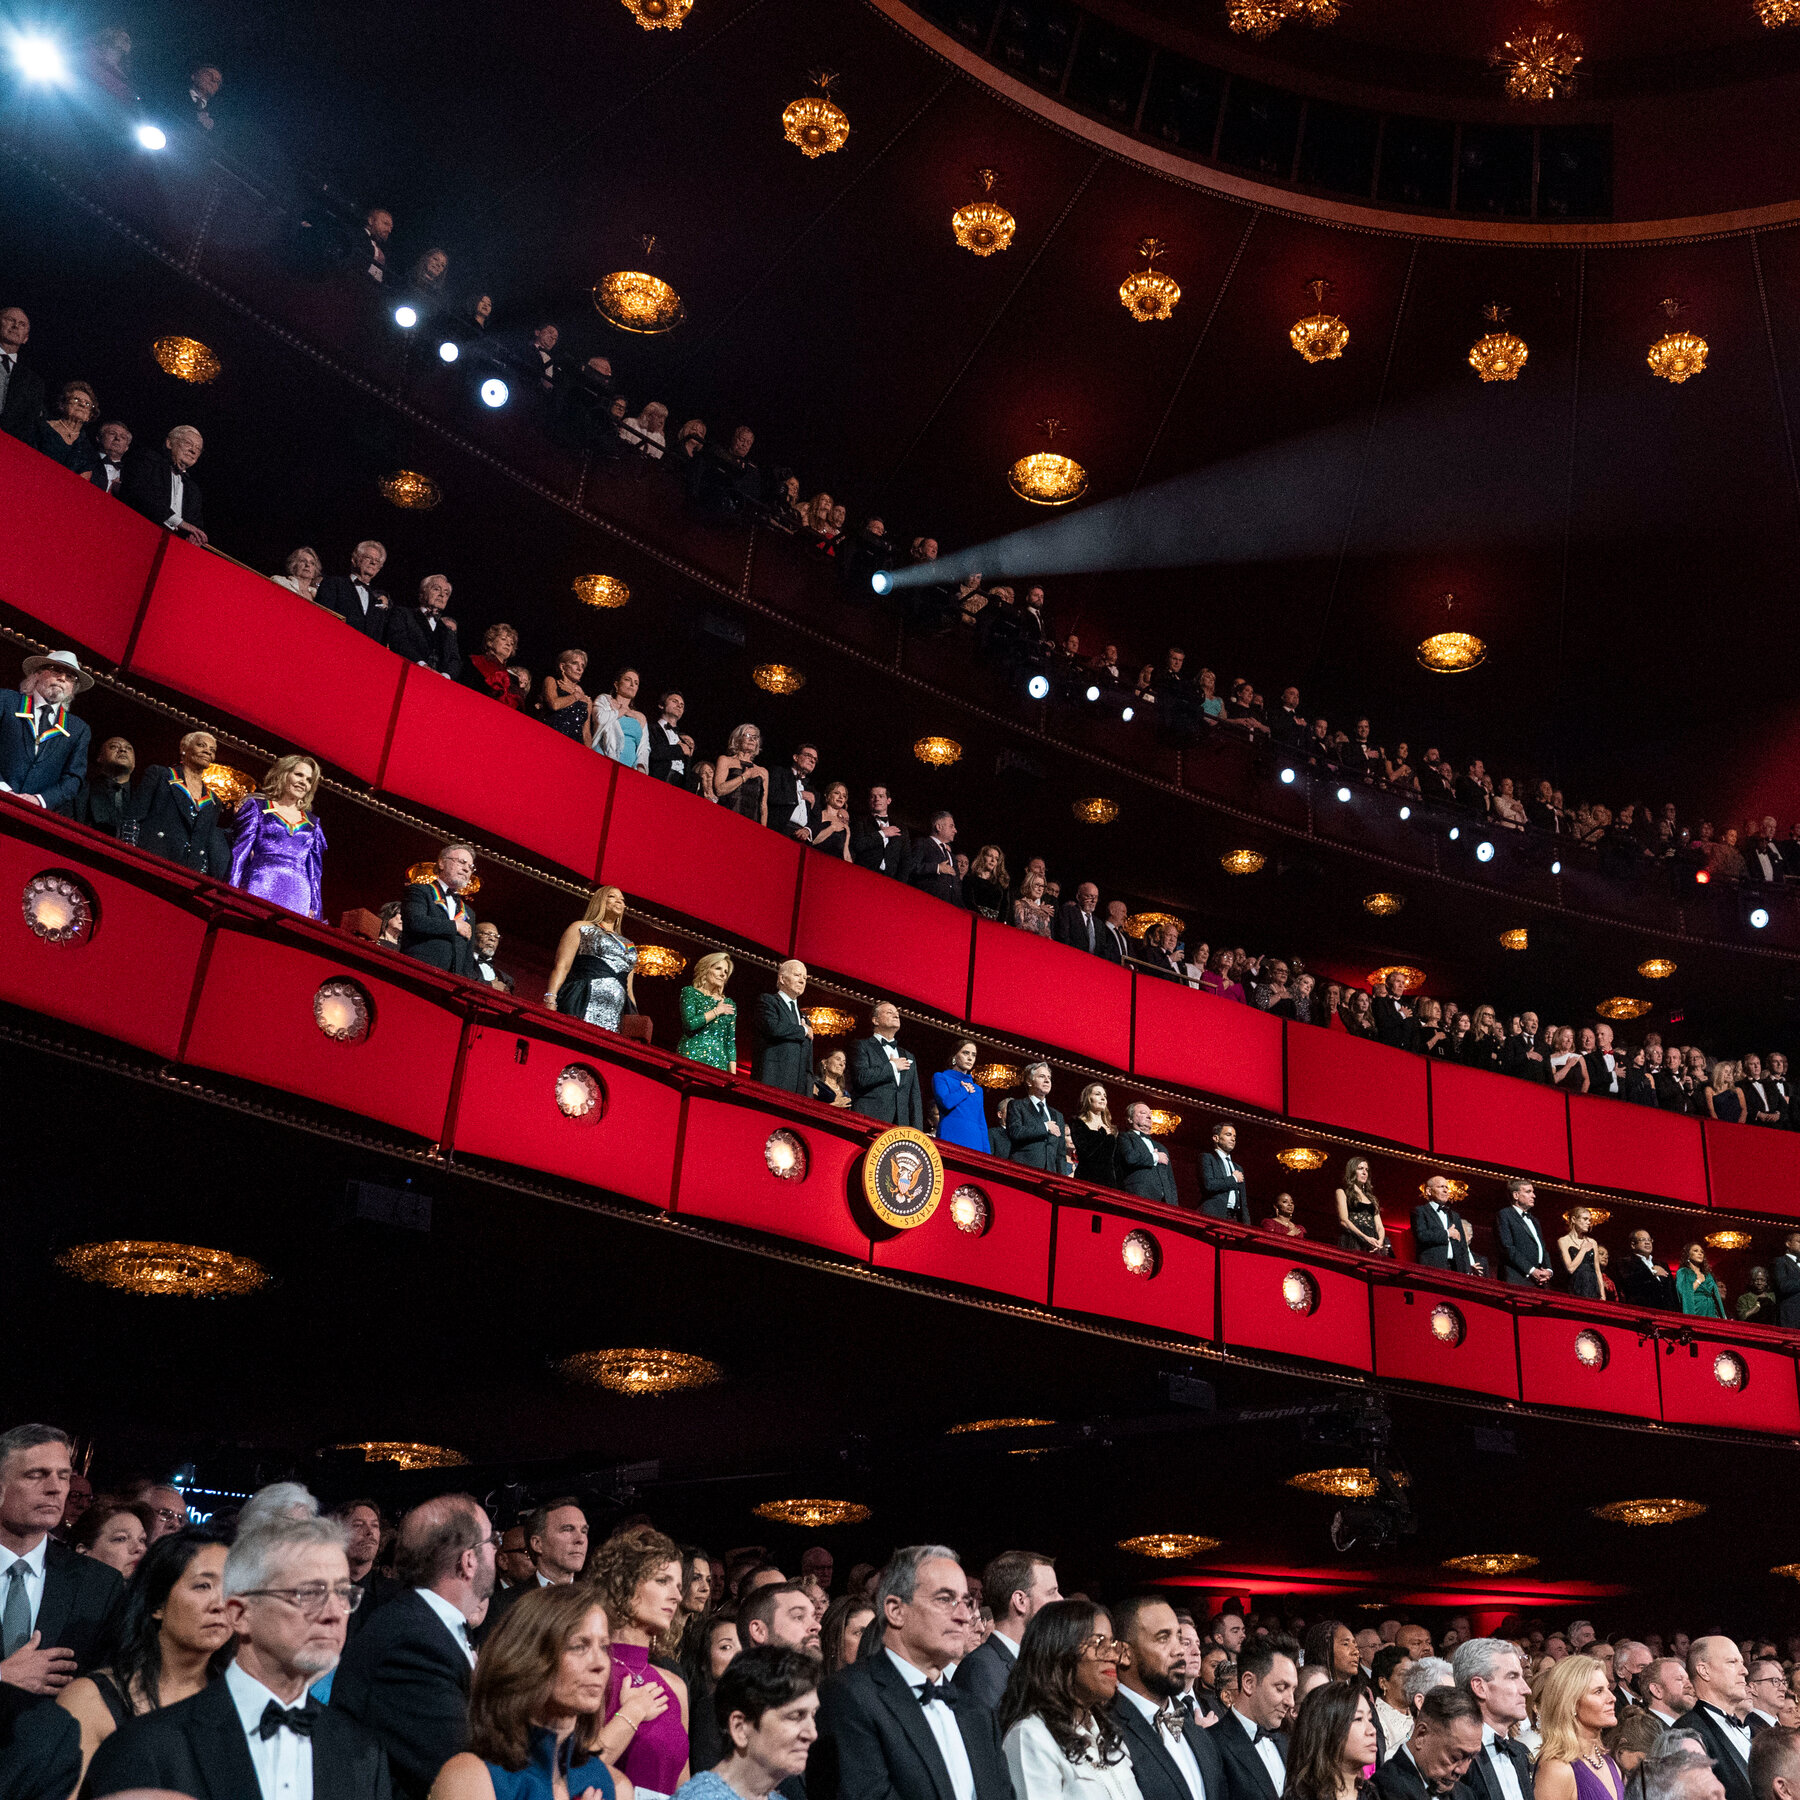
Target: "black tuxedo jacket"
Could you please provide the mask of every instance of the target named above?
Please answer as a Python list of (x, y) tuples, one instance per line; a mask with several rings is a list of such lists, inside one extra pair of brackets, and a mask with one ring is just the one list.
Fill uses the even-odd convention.
[[(1217, 1724), (1203, 1733), (1218, 1751), (1224, 1784), (1225, 1800), (1279, 1800), (1275, 1784), (1236, 1716), (1227, 1711), (1220, 1716)], [(1285, 1763), (1288, 1753), (1288, 1741), (1285, 1733), (1271, 1733)]]
[(414, 1591), (388, 1602), (347, 1648), (333, 1684), (329, 1713), (346, 1715), (372, 1734), (385, 1752), (395, 1794), (409, 1800), (423, 1800), (443, 1764), (467, 1745), (467, 1706), (472, 1668), (442, 1621)]
[[(119, 496), (125, 503), (160, 526), (170, 514), (173, 501), (174, 466), (166, 453), (157, 449), (147, 449), (134, 453), (125, 463)], [(201, 490), (190, 472), (183, 476), (182, 518), (188, 524), (205, 529)]]
[[(809, 1800), (953, 1800), (949, 1775), (923, 1711), (907, 1681), (884, 1651), (834, 1674), (821, 1688), (817, 1739), (810, 1754), (806, 1776)], [(948, 1699), (967, 1750), (974, 1779), (976, 1800), (1015, 1800), (994, 1714), (951, 1684)]]
[[(1435, 1800), (1435, 1795), (1403, 1746), (1380, 1765), (1373, 1779), (1373, 1785), (1381, 1800)], [(1445, 1792), (1457, 1800), (1464, 1800), (1470, 1793), (1466, 1782), (1460, 1782)]]
[[(1135, 965), (1142, 973), (1161, 979), (1185, 984), (1186, 977), (1174, 958), (1155, 946), (1142, 946), (1136, 952), (1133, 960)], [(1292, 1016), (1291, 1010), (1286, 1016)]]
[[(1742, 1085), (1746, 1100), (1746, 1121), (1753, 1124), (1762, 1123), (1765, 1128), (1778, 1128), (1786, 1125), (1786, 1107), (1772, 1080), (1765, 1075), (1754, 1080), (1745, 1080)], [(1773, 1125), (1766, 1121), (1759, 1121), (1755, 1115), (1766, 1112), (1776, 1114), (1777, 1118)]]
[[(863, 814), (852, 822), (850, 847), (852, 860), (863, 868), (897, 877), (904, 876), (908, 851), (907, 836), (902, 828), (898, 836), (888, 839), (881, 834), (880, 823), (870, 814)], [(890, 819), (884, 823), (898, 826), (896, 822)]]
[[(693, 791), (698, 759), (687, 754), (678, 743), (670, 744), (660, 721), (652, 720), (649, 725), (648, 738), (649, 744), (648, 773), (654, 779)], [(681, 723), (674, 727), (678, 738), (684, 734)], [(684, 765), (679, 770), (673, 766), (677, 761)]]
[(880, 1042), (873, 1035), (854, 1041), (846, 1075), (854, 1112), (894, 1125), (905, 1125), (922, 1130), (923, 1113), (916, 1055), (911, 1050), (897, 1046), (912, 1065), (897, 1080)]
[(1121, 1185), (1127, 1193), (1173, 1205), (1179, 1204), (1172, 1164), (1157, 1162), (1155, 1144), (1135, 1130), (1121, 1129), (1115, 1140), (1115, 1164), (1121, 1175)]
[(758, 1043), (754, 1066), (755, 1078), (770, 1086), (811, 1098), (814, 1087), (811, 1040), (797, 1011), (782, 993), (759, 994), (756, 1009), (756, 1032)]
[(1725, 1790), (1726, 1800), (1753, 1800), (1746, 1759), (1730, 1741), (1713, 1714), (1704, 1705), (1697, 1705), (1678, 1719), (1676, 1728), (1700, 1736), (1713, 1760), (1716, 1773)]
[(1615, 1050), (1613, 1054), (1614, 1072), (1609, 1074), (1603, 1052), (1582, 1053), (1589, 1077), (1588, 1094), (1606, 1097), (1622, 1097), (1626, 1089), (1626, 1076), (1625, 1059)]
[[(905, 879), (912, 885), (960, 908), (963, 904), (960, 878), (954, 872), (954, 855), (951, 849), (928, 835), (912, 845), (905, 862)], [(949, 864), (951, 874), (941, 874), (940, 867)]]
[(460, 674), (463, 663), (456, 632), (440, 614), (435, 628), (428, 626), (422, 610), (415, 605), (402, 608), (391, 608), (387, 617), (386, 634), (382, 641), (393, 651), (407, 660), (454, 679)]
[(1675, 1279), (1661, 1262), (1648, 1270), (1636, 1252), (1627, 1252), (1613, 1265), (1612, 1272), (1625, 1302), (1631, 1305), (1675, 1312), (1682, 1311)]
[[(113, 1621), (123, 1599), (124, 1585), (117, 1571), (52, 1539), (46, 1545), (44, 1592), (36, 1624), (43, 1648), (65, 1647), (75, 1654), (78, 1673), (86, 1674), (100, 1663)], [(20, 1688), (0, 1682), (0, 1731), (8, 1719), (33, 1706), (52, 1703), (54, 1697), (33, 1695)]]
[[(1052, 920), (1052, 934), (1054, 941), (1083, 950), (1091, 950), (1097, 954), (1106, 954), (1101, 944), (1105, 934), (1104, 923), (1097, 910), (1092, 914), (1085, 914), (1074, 900), (1060, 904)], [(1088, 938), (1091, 925), (1092, 941)]]
[(102, 456), (95, 467), (86, 473), (84, 478), (104, 492), (118, 494), (122, 486), (123, 476), (123, 466)]
[(1457, 777), (1454, 783), (1454, 797), (1459, 804), (1471, 810), (1486, 814), (1490, 811), (1491, 805), (1490, 795), (1485, 787), (1471, 776)]
[[(1468, 1774), (1459, 1786), (1458, 1792), (1467, 1794), (1474, 1800), (1504, 1800), (1504, 1795), (1489, 1766), (1487, 1751), (1484, 1747), (1472, 1760)], [(1529, 1799), (1534, 1789), (1530, 1755), (1525, 1745), (1517, 1740), (1496, 1738), (1495, 1748), (1513, 1762), (1521, 1793)]]
[(432, 883), (414, 883), (405, 889), (402, 901), (401, 952), (452, 974), (474, 978), (472, 939), (476, 916), (464, 901), (464, 915), (470, 926), (470, 936), (464, 937), (440, 904), (438, 888)]
[(1404, 1047), (1407, 1035), (1407, 1028), (1411, 1022), (1398, 1000), (1387, 994), (1372, 999), (1371, 1008), (1377, 1040), (1386, 1045), (1397, 1048)]
[[(1413, 1208), (1411, 1217), (1417, 1261), (1422, 1265), (1453, 1270), (1466, 1274), (1473, 1273), (1472, 1254), (1466, 1239), (1451, 1241), (1431, 1202), (1422, 1202)], [(1445, 1210), (1449, 1224), (1467, 1227), (1462, 1215), (1452, 1207)]]
[(819, 800), (817, 783), (810, 776), (800, 777), (790, 764), (771, 768), (769, 776), (768, 816), (771, 827), (791, 836), (799, 829), (791, 817), (803, 791), (811, 796), (806, 803), (806, 829), (816, 830), (818, 822)]
[[(1013, 1099), (1007, 1110), (1005, 1128), (1010, 1148), (1010, 1159), (1021, 1165), (1060, 1175), (1070, 1171), (1070, 1147), (1066, 1122), (1059, 1110), (1045, 1103), (1046, 1117), (1040, 1117), (1032, 1095), (1027, 1094)], [(1058, 1127), (1059, 1135), (1052, 1135), (1046, 1127), (1053, 1123)]]
[(21, 359), (15, 365), (7, 385), (4, 403), (0, 407), (0, 431), (28, 442), (34, 441), (38, 425), (46, 412), (46, 390), (41, 376)]
[(1235, 1177), (1230, 1172), (1236, 1156), (1227, 1157), (1215, 1148), (1210, 1148), (1201, 1155), (1199, 1165), (1202, 1189), (1205, 1197), (1200, 1210), (1208, 1216), (1234, 1220), (1242, 1224), (1249, 1224), (1247, 1183), (1241, 1176)]
[[(81, 1793), (90, 1800), (130, 1790), (168, 1790), (200, 1800), (253, 1800), (260, 1792), (246, 1736), (226, 1683), (221, 1677), (191, 1698), (127, 1721), (98, 1747)], [(379, 1743), (338, 1704), (338, 1689), (334, 1684), (332, 1704), (319, 1710), (312, 1734), (314, 1800), (387, 1800), (392, 1790)]]
[(322, 578), (315, 598), (316, 603), (339, 615), (350, 626), (378, 643), (386, 643), (389, 623), (397, 614), (384, 591), (376, 584), (368, 584), (369, 605), (365, 608), (353, 577), (333, 575)]
[(88, 725), (71, 710), (63, 714), (64, 733), (49, 733), (41, 742), (34, 739), (29, 719), (19, 716), (19, 709), (26, 704), (25, 697), (15, 692), (0, 697), (0, 777), (15, 793), (41, 796), (47, 810), (69, 814), (86, 778), (91, 734)]
[(1772, 1259), (1768, 1266), (1772, 1284), (1778, 1297), (1778, 1323), (1784, 1327), (1800, 1327), (1800, 1262), (1786, 1251)]
[(1537, 1060), (1532, 1060), (1530, 1053), (1535, 1047), (1534, 1041), (1519, 1033), (1507, 1038), (1500, 1052), (1500, 1071), (1519, 1078), (1545, 1083), (1549, 1080), (1548, 1060), (1540, 1050)]
[[(1533, 1218), (1528, 1222), (1510, 1202), (1501, 1209), (1496, 1221), (1496, 1231), (1500, 1246), (1501, 1275), (1504, 1283), (1531, 1286), (1530, 1275), (1535, 1268), (1551, 1269), (1549, 1242), (1542, 1225)], [(1542, 1251), (1531, 1235), (1534, 1225), (1542, 1242)]]
[[(1128, 1747), (1135, 1780), (1143, 1800), (1192, 1800), (1186, 1779), (1167, 1746), (1163, 1735), (1130, 1700), (1121, 1696), (1115, 1700), (1110, 1711), (1113, 1723)], [(1190, 1722), (1184, 1729), (1184, 1741), (1192, 1746), (1209, 1800), (1224, 1800), (1226, 1778), (1212, 1732)]]
[(1002, 1647), (1001, 1633), (995, 1632), (959, 1664), (953, 1679), (956, 1688), (992, 1713), (996, 1712), (1017, 1662), (1017, 1654)]
[(1661, 1105), (1656, 1076), (1660, 1072), (1642, 1068), (1632, 1068), (1627, 1073), (1625, 1085), (1625, 1097), (1628, 1102), (1656, 1109)]

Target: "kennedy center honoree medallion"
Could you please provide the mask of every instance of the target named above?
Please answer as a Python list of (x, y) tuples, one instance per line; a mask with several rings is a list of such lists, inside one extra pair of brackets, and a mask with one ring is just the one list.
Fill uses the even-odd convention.
[(944, 1169), (935, 1141), (911, 1127), (895, 1127), (882, 1134), (870, 1145), (862, 1165), (863, 1193), (872, 1212), (885, 1224), (900, 1229), (914, 1228), (929, 1219), (939, 1204), (944, 1188)]

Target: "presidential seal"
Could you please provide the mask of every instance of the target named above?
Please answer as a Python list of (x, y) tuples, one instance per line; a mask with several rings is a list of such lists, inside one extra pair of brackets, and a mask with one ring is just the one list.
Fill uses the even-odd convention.
[(871, 1210), (882, 1223), (898, 1229), (909, 1229), (925, 1223), (936, 1209), (944, 1191), (944, 1169), (935, 1141), (911, 1127), (895, 1127), (883, 1133), (869, 1146), (862, 1169), (863, 1194)]

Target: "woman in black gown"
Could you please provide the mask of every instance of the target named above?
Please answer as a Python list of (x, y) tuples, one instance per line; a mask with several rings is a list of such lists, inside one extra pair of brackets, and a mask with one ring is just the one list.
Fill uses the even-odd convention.
[(810, 840), (811, 847), (832, 857), (847, 861), (851, 860), (849, 846), (850, 835), (847, 785), (841, 782), (833, 782), (826, 790), (817, 828)]
[(767, 825), (768, 772), (757, 762), (762, 746), (760, 730), (752, 724), (743, 724), (732, 732), (726, 753), (717, 758), (714, 768), (714, 797), (721, 807), (761, 824)]
[(1568, 1214), (1569, 1232), (1558, 1240), (1558, 1249), (1567, 1278), (1569, 1294), (1579, 1297), (1597, 1299), (1603, 1297), (1599, 1264), (1599, 1246), (1591, 1234), (1592, 1216), (1589, 1208), (1577, 1205)]
[(1104, 1085), (1091, 1083), (1081, 1091), (1078, 1103), (1078, 1116), (1068, 1123), (1069, 1140), (1077, 1158), (1076, 1179), (1098, 1186), (1116, 1186), (1116, 1133)]

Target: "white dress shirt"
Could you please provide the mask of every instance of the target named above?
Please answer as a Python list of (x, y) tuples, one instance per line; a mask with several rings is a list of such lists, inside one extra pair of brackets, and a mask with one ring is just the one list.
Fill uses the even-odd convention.
[(246, 1736), (250, 1761), (256, 1774), (262, 1800), (313, 1800), (313, 1746), (311, 1738), (283, 1729), (264, 1739), (260, 1732), (261, 1718), (271, 1702), (289, 1711), (306, 1703), (304, 1691), (290, 1706), (234, 1662), (226, 1668), (224, 1679)]
[(27, 1572), (23, 1578), (29, 1608), (30, 1626), (34, 1630), (44, 1594), (47, 1537), (41, 1537), (35, 1547), (22, 1557), (0, 1546), (0, 1609), (15, 1579), (10, 1572), (14, 1564), (23, 1563)]
[(1528, 1230), (1536, 1247), (1539, 1262), (1547, 1260), (1543, 1241), (1531, 1213), (1526, 1209), (1515, 1206), (1515, 1210)]
[(672, 758), (668, 766), (674, 774), (685, 775), (685, 754), (682, 750), (679, 730), (665, 718), (659, 718), (656, 723), (657, 729), (661, 731), (670, 747), (681, 753)]
[(463, 1614), (447, 1600), (430, 1588), (417, 1588), (413, 1590), (442, 1621), (459, 1649), (465, 1654), (471, 1667), (475, 1664), (475, 1650), (469, 1638), (467, 1622)]
[[(954, 1713), (948, 1704), (941, 1700), (934, 1700), (920, 1708), (949, 1774), (953, 1800), (975, 1800), (975, 1780), (967, 1749)], [(890, 1648), (884, 1647), (885, 1653), (914, 1693), (929, 1682), (925, 1674)]]
[(894, 1040), (876, 1035), (876, 1041), (881, 1044), (889, 1060), (890, 1069), (897, 1086), (903, 1081), (903, 1072), (897, 1065), (902, 1054)]
[(1515, 1764), (1505, 1751), (1499, 1748), (1495, 1728), (1483, 1723), (1483, 1753), (1488, 1762), (1496, 1788), (1504, 1800), (1524, 1800)]
[(1751, 1747), (1751, 1736), (1748, 1725), (1709, 1703), (1701, 1702), (1701, 1707), (1722, 1729), (1728, 1742), (1737, 1752), (1747, 1766)]
[(1121, 1683), (1117, 1690), (1118, 1699), (1131, 1703), (1151, 1725), (1160, 1744), (1174, 1762), (1188, 1788), (1193, 1800), (1208, 1800), (1203, 1777), (1191, 1741), (1185, 1734), (1200, 1727), (1184, 1719), (1184, 1731), (1179, 1735), (1173, 1734), (1157, 1722), (1166, 1707)]
[(179, 471), (174, 471), (172, 466), (171, 486), (171, 508), (163, 523), (169, 529), (179, 528), (183, 521), (184, 480)]
[[(1268, 1772), (1279, 1795), (1286, 1787), (1285, 1763), (1280, 1749), (1266, 1733), (1260, 1742), (1255, 1741), (1260, 1728), (1243, 1713), (1233, 1710), (1230, 1715), (1244, 1733), (1252, 1739), (1255, 1753)], [(1516, 1795), (1510, 1800), (1520, 1800)]]

